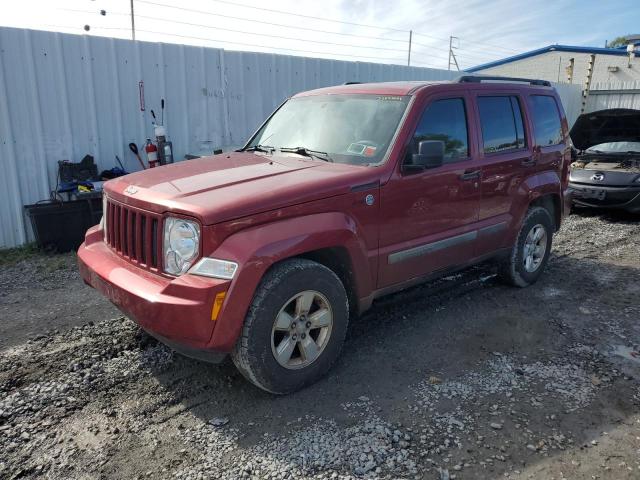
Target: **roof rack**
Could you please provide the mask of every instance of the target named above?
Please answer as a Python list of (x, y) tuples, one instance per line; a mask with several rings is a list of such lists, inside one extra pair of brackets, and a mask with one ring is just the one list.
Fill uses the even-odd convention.
[(530, 79), (514, 77), (493, 76), (477, 75), (463, 75), (454, 80), (454, 82), (461, 83), (481, 83), (482, 81), (489, 80), (501, 81), (510, 82), (519, 82), (528, 83), (532, 85), (544, 86), (551, 87), (551, 82), (544, 80), (534, 79)]

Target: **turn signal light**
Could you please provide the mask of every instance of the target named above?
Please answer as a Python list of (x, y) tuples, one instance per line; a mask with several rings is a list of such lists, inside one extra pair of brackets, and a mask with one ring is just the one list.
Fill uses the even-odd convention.
[(217, 320), (219, 314), (226, 296), (226, 292), (221, 292), (216, 295), (216, 296), (213, 304), (211, 316), (211, 320), (213, 321)]

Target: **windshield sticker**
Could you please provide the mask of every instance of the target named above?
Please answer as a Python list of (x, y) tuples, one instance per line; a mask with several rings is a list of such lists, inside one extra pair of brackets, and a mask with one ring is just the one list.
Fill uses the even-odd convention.
[(356, 143), (351, 143), (347, 149), (347, 152), (351, 154), (360, 155), (364, 155), (365, 150), (367, 146), (362, 144)]
[(379, 100), (386, 101), (401, 101), (403, 97), (399, 96), (380, 96), (376, 98)]
[(366, 146), (363, 153), (365, 157), (372, 157), (375, 155), (377, 148), (373, 146)]

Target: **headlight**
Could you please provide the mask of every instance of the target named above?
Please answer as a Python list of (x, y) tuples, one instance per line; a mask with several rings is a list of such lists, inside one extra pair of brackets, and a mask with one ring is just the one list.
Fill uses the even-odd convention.
[(233, 278), (238, 267), (237, 263), (229, 261), (212, 258), (202, 258), (188, 273), (204, 276), (229, 280)]
[(164, 267), (165, 272), (174, 275), (180, 275), (186, 272), (191, 266), (199, 254), (200, 226), (195, 222), (178, 218), (167, 217), (164, 222), (164, 240), (163, 245)]

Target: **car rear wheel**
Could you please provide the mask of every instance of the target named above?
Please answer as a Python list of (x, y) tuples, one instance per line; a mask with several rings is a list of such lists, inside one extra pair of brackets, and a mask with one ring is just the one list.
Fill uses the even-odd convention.
[(509, 284), (520, 287), (525, 287), (536, 282), (543, 271), (548, 261), (552, 243), (553, 221), (547, 209), (540, 207), (532, 207), (528, 211), (509, 257), (500, 267), (499, 272), (501, 278)]
[(323, 265), (304, 259), (284, 260), (269, 270), (258, 287), (246, 318), (242, 333), (232, 353), (232, 359), (242, 374), (258, 387), (275, 394), (286, 394), (297, 390), (316, 381), (328, 371), (339, 355), (347, 329), (349, 311), (347, 295), (343, 285), (335, 273)]

